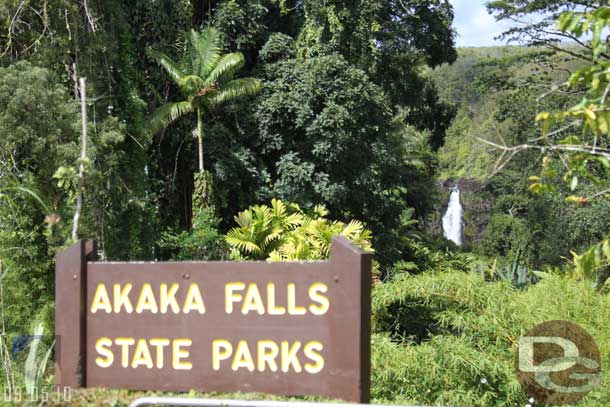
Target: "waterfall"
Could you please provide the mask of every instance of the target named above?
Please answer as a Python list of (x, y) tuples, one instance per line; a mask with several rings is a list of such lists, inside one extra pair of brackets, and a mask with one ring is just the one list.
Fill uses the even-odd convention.
[(443, 216), (442, 223), (444, 237), (451, 240), (459, 246), (462, 246), (462, 221), (463, 209), (460, 200), (460, 191), (456, 188), (451, 193), (446, 214)]

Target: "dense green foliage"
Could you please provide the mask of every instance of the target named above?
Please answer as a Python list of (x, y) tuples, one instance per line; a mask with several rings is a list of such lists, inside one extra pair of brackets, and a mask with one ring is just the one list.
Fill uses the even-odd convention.
[(329, 257), (332, 238), (336, 236), (344, 236), (364, 250), (371, 252), (371, 233), (363, 227), (362, 223), (353, 220), (347, 224), (336, 221), (330, 221), (324, 217), (329, 213), (323, 206), (317, 204), (309, 214), (305, 212), (296, 204), (286, 204), (278, 200), (272, 200), (271, 206), (257, 205), (239, 213), (234, 219), (238, 225), (227, 233), (226, 239), (232, 250), (232, 258), (239, 260), (259, 260), (282, 261), (309, 260), (323, 260)]
[(220, 220), (214, 213), (214, 208), (204, 207), (198, 211), (193, 220), (192, 230), (175, 232), (169, 231), (164, 232), (158, 242), (161, 251), (164, 255), (176, 260), (223, 260), (227, 258), (228, 248), (223, 235), (219, 231)]

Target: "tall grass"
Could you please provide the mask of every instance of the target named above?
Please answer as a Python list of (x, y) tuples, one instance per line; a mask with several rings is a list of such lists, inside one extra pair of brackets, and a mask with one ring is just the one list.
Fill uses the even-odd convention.
[[(500, 407), (525, 406), (528, 402), (518, 383), (514, 368), (515, 346), (522, 335), (541, 322), (558, 319), (572, 321), (582, 326), (596, 339), (602, 356), (602, 385), (578, 405), (590, 407), (608, 407), (610, 400), (610, 294), (596, 289), (590, 281), (576, 279), (567, 274), (547, 274), (536, 284), (519, 289), (510, 281), (487, 281), (480, 274), (455, 271), (431, 272), (416, 276), (401, 274), (389, 283), (378, 284), (374, 289), (373, 298), (374, 324), (372, 370), (372, 394), (375, 402), (476, 407)], [(426, 329), (418, 328), (419, 337), (410, 336), (415, 320)]]

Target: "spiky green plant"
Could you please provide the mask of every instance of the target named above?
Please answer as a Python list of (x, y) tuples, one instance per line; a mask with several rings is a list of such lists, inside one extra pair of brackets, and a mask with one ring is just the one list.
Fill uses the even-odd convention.
[(44, 324), (39, 322), (34, 331), (34, 336), (30, 344), (30, 348), (24, 367), (24, 378), (26, 393), (29, 395), (34, 395), (38, 385), (43, 377), (51, 354), (55, 343), (55, 340), (40, 359), (38, 357), (38, 348), (42, 342), (42, 338), (44, 331)]
[(203, 115), (223, 103), (235, 98), (259, 93), (262, 84), (255, 78), (244, 78), (234, 79), (235, 74), (244, 66), (244, 56), (240, 53), (234, 53), (222, 54), (222, 45), (221, 32), (211, 27), (199, 32), (191, 29), (186, 36), (186, 45), (181, 60), (177, 63), (165, 54), (157, 51), (151, 51), (151, 55), (165, 70), (169, 76), (178, 86), (184, 99), (176, 102), (169, 102), (162, 106), (151, 116), (149, 126), (152, 131), (157, 131), (167, 126), (172, 122), (190, 113), (196, 113), (199, 162), (199, 173), (204, 172), (203, 153), (204, 120)]
[(311, 260), (328, 258), (332, 237), (339, 235), (344, 236), (364, 250), (372, 252), (371, 239), (371, 232), (365, 229), (361, 222), (353, 220), (346, 224), (342, 222), (327, 219), (328, 212), (324, 206), (318, 205), (309, 214), (295, 204), (286, 204), (279, 200), (273, 199), (270, 206), (262, 205), (253, 206), (238, 214), (235, 218), (238, 226), (228, 232), (226, 239), (232, 249), (232, 258), (241, 259), (281, 261), (300, 260)]
[(497, 257), (487, 266), (482, 264), (478, 264), (474, 267), (482, 277), (489, 281), (503, 281), (511, 284), (518, 289), (524, 289), (531, 285), (539, 281), (538, 274), (543, 275), (538, 271), (531, 270), (526, 266), (521, 263), (521, 251), (518, 250), (516, 255), (512, 262), (508, 264), (499, 264)]

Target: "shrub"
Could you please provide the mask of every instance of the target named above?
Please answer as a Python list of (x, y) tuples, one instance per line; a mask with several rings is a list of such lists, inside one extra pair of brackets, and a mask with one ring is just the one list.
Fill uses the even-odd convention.
[(204, 207), (199, 209), (193, 220), (193, 226), (191, 230), (182, 232), (177, 234), (172, 232), (164, 232), (158, 243), (160, 248), (169, 250), (171, 253), (170, 257), (175, 260), (220, 260), (225, 259), (228, 255), (228, 247), (225, 242), (224, 237), (218, 230), (220, 219), (216, 216), (212, 207)]
[(371, 239), (371, 232), (365, 229), (361, 222), (353, 220), (347, 224), (337, 221), (332, 221), (326, 218), (328, 211), (321, 205), (316, 206), (310, 213), (306, 213), (295, 203), (286, 204), (279, 200), (273, 199), (270, 206), (262, 205), (253, 206), (235, 216), (238, 226), (228, 232), (226, 239), (232, 250), (232, 258), (242, 260), (267, 260), (278, 261), (326, 259), (329, 255), (330, 247), (333, 236), (339, 235), (344, 236), (364, 250), (372, 252)]

